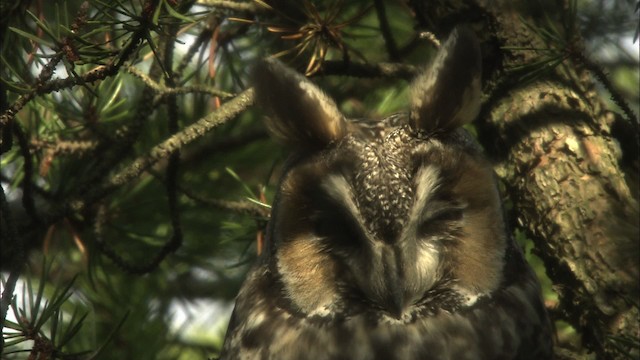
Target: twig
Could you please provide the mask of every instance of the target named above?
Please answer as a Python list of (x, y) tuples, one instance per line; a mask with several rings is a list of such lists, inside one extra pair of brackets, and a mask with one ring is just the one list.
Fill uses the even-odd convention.
[[(182, 186), (178, 186), (177, 190), (188, 198), (198, 203), (216, 208), (222, 210), (230, 211), (241, 215), (245, 215), (263, 219), (268, 219), (270, 215), (270, 209), (266, 206), (262, 206), (254, 202), (247, 200), (236, 201), (230, 200), (218, 199), (206, 197), (195, 193)], [(167, 181), (156, 171), (150, 170), (151, 175), (156, 179), (166, 185)]]
[(164, 86), (155, 81), (145, 74), (141, 72), (133, 66), (129, 66), (125, 69), (133, 75), (141, 80), (145, 85), (164, 96), (180, 94), (197, 93), (204, 93), (223, 98), (223, 99), (232, 97), (235, 95), (210, 87), (200, 85), (180, 87), (170, 87)]
[[(182, 245), (183, 237), (182, 229), (180, 219), (180, 215), (177, 198), (178, 176), (178, 170), (180, 162), (180, 147), (171, 152), (166, 172), (166, 189), (168, 200), (169, 213), (173, 232), (172, 236), (163, 248), (163, 257), (176, 250)], [(175, 84), (172, 65), (175, 46), (174, 40), (179, 28), (175, 21), (170, 27), (171, 35), (166, 43), (164, 61), (168, 76), (166, 81), (168, 88), (175, 88)], [(168, 129), (171, 134), (177, 133), (179, 128), (178, 121), (178, 108), (175, 94), (171, 94), (166, 97), (166, 101), (168, 116)]]
[(22, 197), (22, 203), (24, 208), (27, 213), (36, 224), (41, 224), (42, 220), (38, 214), (35, 205), (32, 189), (33, 163), (27, 139), (18, 123), (12, 125), (14, 135), (18, 141), (20, 152), (24, 162), (24, 178), (21, 183), (23, 192)]
[(268, 138), (268, 134), (264, 128), (254, 128), (245, 130), (237, 135), (229, 135), (211, 142), (208, 142), (196, 147), (192, 147), (183, 153), (183, 164), (187, 165), (187, 164), (201, 159), (203, 154), (214, 154), (226, 151), (232, 151), (238, 147), (244, 146), (256, 141)]
[(622, 95), (618, 92), (613, 84), (600, 66), (586, 57), (581, 52), (572, 52), (571, 55), (578, 62), (584, 65), (608, 91), (611, 95), (611, 99), (624, 113), (628, 121), (634, 124), (636, 130), (640, 135), (640, 120), (636, 114), (635, 115)]
[(395, 61), (399, 60), (399, 54), (397, 46), (395, 41), (386, 15), (386, 10), (384, 4), (382, 0), (375, 0), (374, 3), (379, 22), (380, 28), (390, 60)]
[[(101, 207), (94, 223), (94, 232), (97, 244), (101, 252), (126, 271), (135, 274), (144, 274), (153, 271), (169, 254), (174, 252), (181, 246), (183, 237), (177, 198), (177, 188), (178, 168), (180, 157), (180, 147), (171, 150), (169, 154), (169, 163), (167, 167), (165, 184), (168, 201), (169, 213), (173, 232), (171, 236), (165, 243), (160, 250), (150, 262), (140, 265), (125, 260), (103, 241), (102, 227), (105, 216), (104, 206)], [(169, 37), (165, 44), (163, 66), (166, 76), (167, 90), (175, 87), (175, 83), (172, 66), (175, 41), (174, 40), (179, 28), (175, 22), (169, 26)], [(168, 119), (168, 126), (170, 133), (175, 134), (178, 130), (178, 112), (175, 94), (168, 94), (164, 100), (167, 107)], [(145, 79), (151, 83), (156, 83), (145, 75)], [(150, 96), (149, 92), (145, 93)]]
[(226, 0), (202, 0), (198, 2), (198, 5), (205, 6), (209, 6), (218, 8), (238, 11), (255, 12), (262, 10), (263, 8), (258, 6), (253, 2), (241, 2)]
[(182, 78), (183, 71), (187, 66), (193, 57), (198, 51), (204, 43), (210, 39), (214, 32), (214, 28), (218, 25), (218, 18), (214, 18), (212, 21), (214, 25), (209, 24), (202, 30), (181, 60), (174, 73), (178, 78)]
[(380, 77), (401, 78), (407, 80), (412, 80), (418, 72), (418, 68), (414, 66), (398, 63), (387, 63), (367, 64), (350, 62), (348, 65), (341, 61), (334, 61), (328, 60), (323, 62), (322, 69), (317, 73), (327, 75), (344, 75), (358, 77)]
[[(0, 209), (2, 210), (0, 215), (1, 219), (4, 223), (4, 232), (6, 235), (6, 242), (12, 244), (18, 255), (14, 257), (10, 272), (4, 286), (4, 289), (0, 298), (0, 332), (4, 333), (3, 331), (7, 313), (11, 303), (16, 284), (21, 272), (24, 261), (24, 249), (22, 239), (18, 234), (3, 188), (0, 186)], [(5, 346), (0, 346), (0, 356), (2, 353)]]
[(247, 215), (255, 217), (268, 218), (270, 213), (269, 209), (258, 205), (249, 201), (234, 201), (228, 200), (207, 198), (193, 193), (185, 188), (180, 188), (180, 191), (189, 198), (197, 202), (223, 210), (226, 210), (243, 215)]
[(74, 141), (59, 140), (55, 142), (51, 142), (33, 139), (31, 141), (30, 147), (37, 150), (46, 149), (54, 155), (62, 154), (63, 155), (81, 155), (95, 149), (98, 145), (97, 141), (93, 141), (89, 140), (85, 141), (80, 140)]
[(97, 213), (94, 223), (94, 231), (95, 243), (99, 250), (117, 265), (128, 273), (140, 275), (148, 273), (156, 269), (159, 264), (169, 254), (175, 251), (179, 246), (181, 242), (175, 238), (182, 235), (174, 232), (171, 237), (151, 260), (144, 264), (132, 263), (126, 260), (122, 257), (104, 241), (103, 230), (103, 226), (106, 221), (106, 215), (105, 206), (100, 206)]
[[(142, 26), (133, 33), (130, 41), (120, 52), (119, 56), (113, 59), (109, 64), (98, 67), (80, 76), (70, 76), (66, 78), (47, 81), (51, 76), (56, 65), (61, 59), (62, 53), (60, 53), (50, 60), (40, 74), (39, 79), (47, 79), (44, 81), (38, 81), (32, 90), (20, 96), (4, 114), (0, 115), (0, 128), (7, 126), (13, 119), (18, 112), (30, 101), (37, 96), (39, 96), (63, 89), (94, 82), (115, 75), (123, 64), (124, 64), (137, 48), (140, 43), (145, 37), (148, 30), (147, 26)], [(143, 19), (148, 20), (153, 14), (153, 10), (157, 6), (156, 1), (147, 1), (145, 5), (148, 11), (144, 12)], [(151, 25), (150, 21), (142, 22)]]
[(421, 39), (425, 39), (429, 41), (435, 48), (440, 48), (441, 44), (437, 37), (432, 32), (426, 31), (422, 31), (424, 32), (420, 32), (418, 38)]
[(44, 85), (53, 75), (55, 68), (62, 58), (62, 53), (59, 52), (53, 57), (49, 61), (42, 69), (37, 79), (33, 90), (20, 96), (0, 117), (0, 128), (1, 128), (9, 124), (10, 122), (21, 109), (38, 94), (44, 86)]
[(241, 93), (231, 100), (223, 104), (219, 109), (179, 132), (171, 136), (161, 143), (155, 146), (145, 155), (140, 156), (128, 166), (111, 177), (100, 186), (96, 187), (87, 195), (80, 199), (72, 200), (69, 204), (74, 211), (79, 210), (90, 204), (94, 203), (109, 193), (131, 180), (137, 177), (154, 164), (160, 160), (167, 158), (174, 151), (206, 134), (210, 131), (233, 118), (252, 104), (254, 96), (252, 87)]

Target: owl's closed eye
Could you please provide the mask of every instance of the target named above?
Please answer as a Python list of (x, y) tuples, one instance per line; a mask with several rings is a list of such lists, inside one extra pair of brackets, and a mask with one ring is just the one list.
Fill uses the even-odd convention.
[(238, 296), (224, 345), (221, 359), (545, 359), (551, 356), (551, 332), (537, 281), (505, 227), (502, 207), (492, 168), (470, 135), (462, 127), (479, 115), (481, 91), (481, 60), (479, 46), (470, 29), (455, 30), (423, 73), (413, 82), (410, 110), (378, 121), (351, 121), (342, 114), (333, 100), (307, 79), (276, 60), (266, 60), (255, 67), (254, 82), (258, 106), (267, 114), (267, 126), (274, 137), (293, 149), (279, 182), (267, 236), (267, 249), (248, 276)]

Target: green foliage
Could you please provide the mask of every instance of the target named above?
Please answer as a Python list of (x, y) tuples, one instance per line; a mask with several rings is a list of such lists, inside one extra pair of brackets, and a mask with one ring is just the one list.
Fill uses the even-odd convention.
[[(87, 359), (93, 359), (99, 357), (111, 337), (106, 337), (106, 341), (101, 344), (97, 344), (95, 339), (81, 335), (90, 312), (86, 305), (77, 297), (73, 297), (76, 286), (77, 276), (73, 276), (69, 281), (55, 284), (52, 278), (52, 267), (55, 261), (47, 263), (44, 259), (39, 269), (40, 275), (36, 284), (32, 279), (33, 274), (27, 274), (20, 295), (14, 298), (11, 304), (11, 320), (5, 320), (4, 343), (4, 353), (7, 359), (22, 358), (21, 354), (28, 353), (30, 357), (37, 358), (66, 359), (75, 359), (82, 355)], [(114, 330), (118, 330), (122, 322), (120, 322)], [(7, 283), (2, 279), (3, 287)]]

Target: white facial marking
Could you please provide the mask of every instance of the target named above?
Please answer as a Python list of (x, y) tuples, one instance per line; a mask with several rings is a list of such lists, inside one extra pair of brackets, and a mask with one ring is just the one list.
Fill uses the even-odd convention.
[(344, 206), (344, 207), (351, 215), (365, 234), (366, 232), (362, 216), (355, 202), (355, 195), (352, 187), (342, 175), (333, 174), (324, 179), (323, 178), (321, 186), (324, 191), (333, 199)]
[(431, 243), (423, 242), (418, 248), (418, 253), (416, 259), (416, 266), (418, 274), (421, 276), (420, 283), (430, 286), (435, 282), (438, 276), (438, 271), (440, 260), (439, 254), (436, 248)]
[(419, 170), (415, 177), (416, 187), (416, 197), (410, 213), (409, 227), (414, 231), (416, 230), (424, 208), (439, 186), (439, 176), (440, 174), (439, 169), (434, 166), (425, 166)]
[(322, 180), (322, 187), (330, 197), (344, 204), (348, 209), (353, 210), (354, 214), (357, 210), (354, 200), (354, 195), (353, 190), (350, 185), (344, 177), (336, 174), (328, 175), (327, 178)]
[(459, 287), (461, 286), (454, 285), (453, 287), (454, 291), (455, 291), (462, 296), (464, 303), (462, 303), (466, 306), (470, 306), (474, 304), (478, 299), (485, 295), (486, 294), (478, 292), (470, 289)]

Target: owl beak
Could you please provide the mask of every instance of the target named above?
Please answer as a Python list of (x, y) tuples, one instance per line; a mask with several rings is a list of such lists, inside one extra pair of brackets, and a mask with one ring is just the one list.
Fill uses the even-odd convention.
[(372, 258), (376, 266), (369, 268), (374, 271), (368, 272), (364, 284), (369, 285), (362, 287), (366, 295), (390, 316), (396, 319), (400, 320), (407, 311), (416, 298), (416, 290), (410, 285), (416, 282), (412, 266), (408, 266), (408, 259), (412, 259), (412, 249), (401, 244), (380, 244), (372, 254)]
[(387, 253), (385, 270), (387, 270), (384, 276), (386, 285), (387, 293), (384, 305), (387, 311), (396, 319), (400, 319), (406, 308), (407, 302), (407, 298), (405, 295), (405, 284), (406, 286), (405, 272), (402, 266), (402, 256), (400, 251), (391, 251)]
[(403, 292), (401, 283), (397, 282), (392, 288), (392, 292), (391, 296), (387, 305), (387, 309), (391, 315), (395, 318), (399, 320), (401, 319), (405, 309), (405, 297), (403, 296)]

